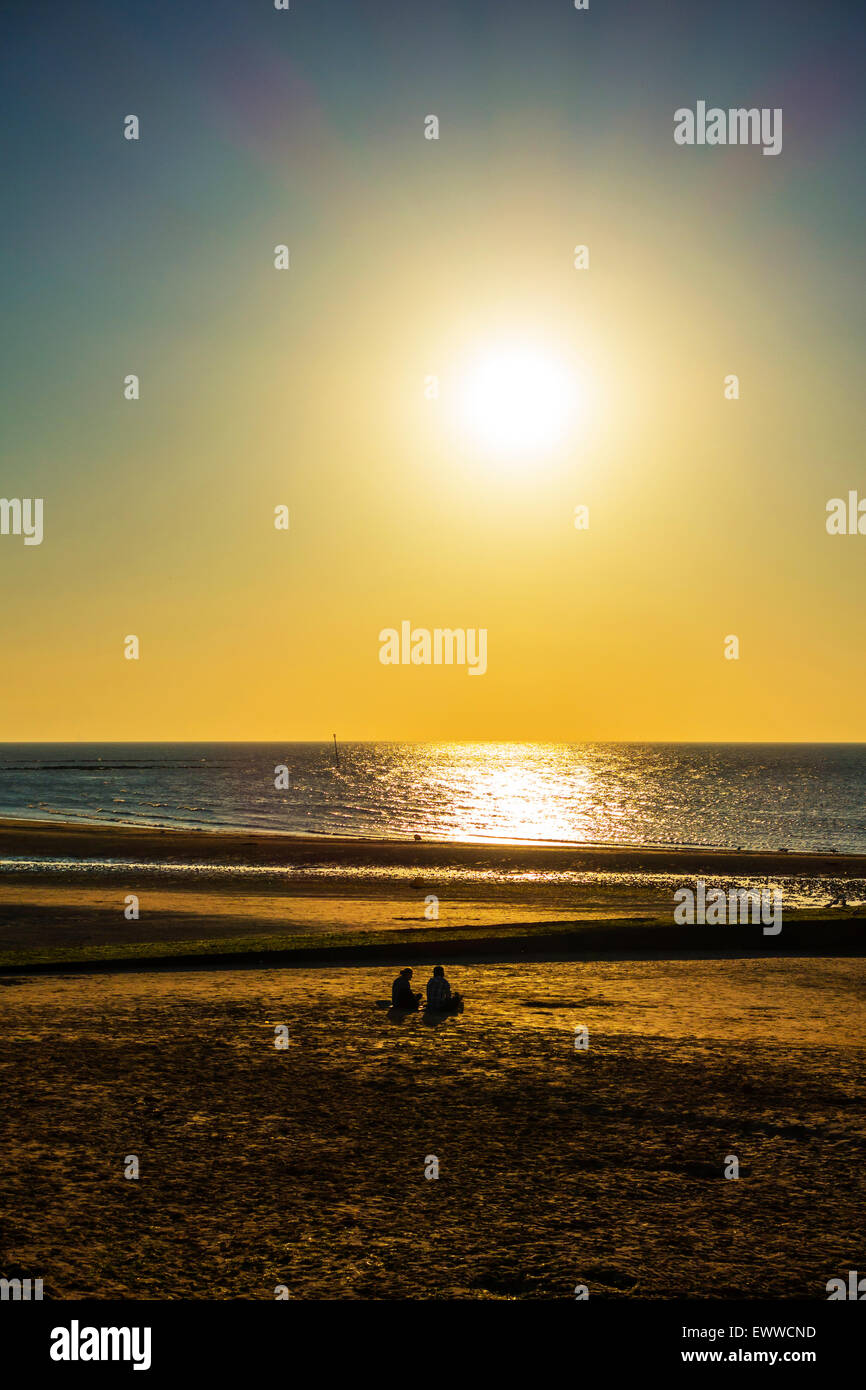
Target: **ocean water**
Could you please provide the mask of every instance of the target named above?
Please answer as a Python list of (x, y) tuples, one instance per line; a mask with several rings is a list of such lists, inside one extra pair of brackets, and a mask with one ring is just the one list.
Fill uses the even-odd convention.
[[(581, 744), (429, 744), (351, 743), (340, 746), (337, 760), (332, 743), (242, 744), (0, 744), (0, 816), (173, 827), (236, 828), (316, 834), (486, 841), (607, 843), (866, 852), (866, 745)], [(290, 788), (275, 789), (276, 767), (289, 768)]]

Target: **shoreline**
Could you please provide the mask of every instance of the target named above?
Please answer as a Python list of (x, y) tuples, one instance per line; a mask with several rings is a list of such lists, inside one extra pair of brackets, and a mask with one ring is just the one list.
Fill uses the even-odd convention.
[[(441, 959), (692, 959), (705, 952), (712, 956), (856, 956), (866, 954), (863, 906), (828, 907), (822, 879), (850, 881), (852, 898), (866, 893), (866, 855), (678, 848), (457, 842), (320, 837), (272, 832), (197, 831), (8, 820), (0, 823), (0, 857), (16, 855), (35, 864), (6, 863), (0, 872), (0, 978), (25, 974), (298, 966)], [(692, 927), (673, 923), (672, 879), (761, 879), (787, 879), (792, 896), (780, 938), (764, 936), (758, 924)], [(136, 915), (131, 921), (123, 915), (128, 892), (136, 898)], [(436, 903), (434, 925), (424, 912), (431, 892)], [(789, 881), (808, 883), (798, 898)]]
[(866, 854), (794, 850), (783, 847), (772, 850), (691, 846), (592, 844), (584, 842), (459, 841), (315, 835), (284, 831), (163, 828), (72, 821), (0, 818), (0, 856), (88, 860), (130, 857), (143, 861), (207, 864), (228, 863), (281, 867), (352, 865), (358, 867), (484, 867), (604, 869), (641, 872), (705, 872), (716, 867), (720, 872), (808, 874), (841, 877), (866, 877)]

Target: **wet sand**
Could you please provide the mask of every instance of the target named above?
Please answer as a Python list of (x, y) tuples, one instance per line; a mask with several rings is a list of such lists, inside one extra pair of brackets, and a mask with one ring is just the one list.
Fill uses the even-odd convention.
[[(693, 955), (702, 951), (863, 953), (866, 913), (854, 905), (866, 897), (866, 856), (763, 855), (649, 848), (434, 844), (201, 831), (160, 831), (128, 827), (0, 821), (0, 969), (93, 960), (124, 962), (157, 955), (168, 966), (192, 954), (225, 965), (228, 951), (240, 959), (250, 952), (330, 952), (330, 959), (353, 956), (359, 945), (383, 958), (383, 945), (416, 960), (441, 950), (495, 956), (507, 952), (550, 954), (549, 937), (572, 925), (569, 941), (557, 934), (555, 954)], [(718, 930), (672, 929), (673, 891), (700, 875), (723, 885), (775, 883), (784, 891), (786, 927), (782, 937), (767, 939), (759, 929), (734, 927)], [(822, 913), (812, 908), (831, 897), (830, 883), (846, 882), (853, 908)], [(125, 916), (129, 893), (136, 896), (138, 917)], [(809, 911), (791, 912), (791, 901), (809, 904)]]
[[(32, 944), (70, 945), (193, 940), (206, 936), (214, 940), (267, 931), (315, 937), (331, 934), (429, 929), (432, 924), (424, 915), (424, 897), (416, 893), (399, 897), (386, 889), (367, 894), (353, 893), (307, 895), (295, 891), (237, 892), (212, 884), (206, 890), (153, 886), (140, 895), (138, 920), (125, 920), (123, 890), (74, 884), (60, 886), (29, 882), (0, 884), (0, 946), (25, 948)], [(444, 934), (450, 927), (479, 929), (548, 922), (567, 922), (582, 918), (641, 916), (646, 909), (610, 904), (603, 909), (577, 908), (502, 901), (440, 901), (438, 925)]]
[[(357, 967), (28, 979), (3, 982), (0, 1039), (0, 1164), (5, 1197), (0, 1266), (45, 1279), (46, 1297), (271, 1299), (280, 1284), (295, 1298), (573, 1298), (575, 1284), (586, 1283), (592, 1297), (823, 1297), (827, 1279), (863, 1263), (866, 1155), (866, 965), (862, 960), (754, 960), (455, 965), (448, 973), (469, 998), (465, 1013), (430, 1028), (419, 1014), (394, 1023), (372, 1003), (387, 993), (393, 971)], [(589, 1051), (574, 1050), (575, 1024), (589, 1027)], [(128, 1154), (140, 1158), (139, 1181), (122, 1176)], [(738, 1181), (721, 1176), (732, 1153), (741, 1161)], [(277, 1024), (289, 1025), (289, 1048), (273, 1047)], [(439, 1159), (439, 1179), (423, 1177), (429, 1155)]]
[(866, 878), (866, 855), (788, 852), (782, 847), (772, 852), (676, 846), (564, 845), (465, 843), (449, 841), (430, 842), (367, 838), (315, 837), (263, 832), (161, 829), (116, 825), (89, 825), (72, 822), (0, 819), (0, 856), (72, 856), (79, 859), (123, 858), (163, 865), (167, 863), (278, 865), (299, 869), (360, 867), (367, 869), (457, 867), (514, 870), (594, 869), (627, 872), (730, 874), (794, 874)]

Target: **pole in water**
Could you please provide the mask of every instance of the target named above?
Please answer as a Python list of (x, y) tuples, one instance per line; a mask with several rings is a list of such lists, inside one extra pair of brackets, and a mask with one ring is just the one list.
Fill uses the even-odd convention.
[(335, 762), (336, 766), (339, 767), (339, 758), (337, 746), (336, 734), (334, 732), (333, 738), (334, 742)]

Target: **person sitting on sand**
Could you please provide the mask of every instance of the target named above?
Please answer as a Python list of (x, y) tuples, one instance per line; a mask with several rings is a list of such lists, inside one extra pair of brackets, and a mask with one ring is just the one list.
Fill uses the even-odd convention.
[(392, 985), (392, 1007), (412, 1009), (416, 1008), (421, 998), (421, 994), (413, 992), (410, 987), (410, 983), (413, 973), (411, 968), (407, 967), (402, 970)]
[(445, 977), (443, 966), (437, 964), (434, 968), (432, 977), (428, 982), (426, 987), (427, 1001), (427, 1008), (434, 1011), (444, 1011), (459, 1003), (461, 996), (456, 992), (452, 992), (450, 984)]

